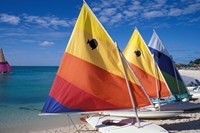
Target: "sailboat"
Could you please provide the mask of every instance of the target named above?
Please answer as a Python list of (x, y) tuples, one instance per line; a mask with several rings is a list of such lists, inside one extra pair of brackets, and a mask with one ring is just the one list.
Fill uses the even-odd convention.
[[(154, 29), (153, 34), (149, 43), (148, 46), (151, 52), (154, 56), (154, 59), (158, 65), (169, 87), (173, 95), (178, 99), (188, 98), (189, 96), (188, 92), (181, 76), (176, 68), (173, 60), (166, 48), (163, 44)], [(185, 102), (181, 102), (181, 100), (179, 101), (175, 101), (170, 103), (164, 104), (161, 106), (162, 110), (188, 110), (193, 109), (200, 108), (200, 105), (199, 105), (195, 103)]]
[[(137, 29), (136, 27), (126, 47), (123, 52), (124, 56), (124, 58), (126, 58), (128, 62), (127, 63), (130, 68), (135, 75), (138, 79), (138, 81), (140, 84), (146, 91), (150, 98), (157, 98), (157, 99), (169, 97), (171, 96), (171, 93), (165, 81), (163, 76), (155, 62), (147, 46), (143, 40), (142, 37)], [(139, 110), (138, 115), (140, 118), (156, 118), (154, 119), (161, 118), (165, 118), (172, 117), (178, 114), (182, 113), (182, 111), (160, 111), (160, 106), (159, 102), (157, 107), (156, 107), (152, 105), (146, 107), (140, 108), (140, 112)], [(106, 114), (113, 116), (121, 116), (132, 117), (135, 115), (128, 110), (123, 110), (125, 111), (107, 111), (103, 113)]]
[[(86, 112), (96, 112), (105, 110), (126, 109), (135, 109), (135, 113), (137, 113), (136, 108), (146, 106), (152, 104), (145, 92), (138, 84), (133, 75), (124, 62), (119, 53), (117, 46), (95, 16), (87, 4), (83, 1), (83, 5), (68, 43), (53, 84), (48, 97), (41, 113), (63, 113)], [(96, 129), (102, 132), (120, 132), (125, 131), (134, 132), (168, 132), (160, 126), (151, 123), (139, 121), (138, 117), (136, 118), (136, 122), (132, 121), (126, 121), (127, 118), (117, 118), (106, 116), (91, 116), (86, 121)], [(113, 119), (111, 121), (120, 120), (117, 122), (107, 125), (104, 121)]]
[(0, 50), (0, 73), (6, 73), (11, 71), (11, 67), (7, 61), (6, 60), (4, 56), (2, 48)]
[(129, 63), (131, 67), (136, 74), (136, 75), (139, 79), (141, 83), (147, 92), (150, 98), (164, 98), (169, 97), (171, 96), (171, 92), (168, 87), (168, 86), (165, 82), (165, 80), (160, 70), (154, 61), (150, 52), (142, 37), (139, 32), (137, 28), (136, 27), (126, 47), (123, 52), (123, 53), (125, 57)]

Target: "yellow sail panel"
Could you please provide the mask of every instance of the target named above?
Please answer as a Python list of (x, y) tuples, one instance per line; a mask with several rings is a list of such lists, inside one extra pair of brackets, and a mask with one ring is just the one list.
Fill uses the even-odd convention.
[[(150, 53), (148, 48), (140, 35), (140, 34), (137, 29), (135, 29), (133, 34), (130, 39), (126, 47), (123, 52), (124, 55), (128, 61), (129, 62), (144, 70), (149, 74), (153, 76), (155, 75), (155, 64), (153, 59), (151, 53)], [(158, 71), (159, 75), (161, 81), (165, 81), (164, 80), (161, 75), (160, 71)]]
[[(112, 40), (108, 35), (104, 29), (102, 27), (100, 23), (93, 14), (87, 7), (84, 3), (84, 5), (79, 16), (71, 37), (68, 43), (68, 48), (67, 46), (66, 52), (75, 56), (79, 58), (95, 65), (103, 69), (121, 77), (124, 77), (123, 71), (120, 62), (118, 52), (116, 46)], [(110, 53), (112, 53), (112, 56), (110, 56)], [(102, 57), (107, 57), (103, 59)], [(76, 44), (78, 45), (73, 45)]]

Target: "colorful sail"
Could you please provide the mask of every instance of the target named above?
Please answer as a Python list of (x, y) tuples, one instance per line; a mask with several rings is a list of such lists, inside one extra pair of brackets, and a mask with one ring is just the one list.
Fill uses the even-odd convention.
[(154, 31), (150, 41), (148, 45), (150, 50), (153, 55), (154, 53), (154, 58), (158, 65), (168, 85), (170, 90), (171, 90), (172, 94), (176, 95), (174, 96), (185, 98), (183, 97), (188, 97), (188, 93), (183, 81), (181, 77), (181, 76), (176, 68), (172, 58), (166, 48), (163, 44), (158, 36), (155, 31)]
[[(84, 3), (81, 10), (80, 14), (78, 18), (64, 54), (58, 71), (53, 84), (46, 102), (43, 108), (42, 112), (50, 113), (65, 112), (77, 112), (105, 110), (118, 109), (133, 108), (130, 99), (124, 76), (122, 65), (120, 61), (120, 58), (117, 47), (113, 41), (86, 3)], [(130, 71), (127, 71), (127, 65), (124, 66), (128, 74), (130, 85), (133, 90), (133, 94), (136, 105), (136, 107), (140, 107), (145, 106), (151, 104), (147, 97), (133, 77)]]
[(11, 71), (11, 67), (7, 61), (6, 60), (4, 56), (2, 48), (0, 50), (0, 73), (4, 73), (9, 72)]
[(166, 84), (162, 74), (154, 61), (154, 60), (149, 50), (139, 32), (136, 28), (135, 29), (126, 47), (123, 52), (124, 55), (130, 64), (134, 72), (135, 72), (141, 83), (147, 92), (151, 99), (152, 98), (159, 98), (170, 97), (171, 95), (171, 93), (168, 88), (167, 84)]

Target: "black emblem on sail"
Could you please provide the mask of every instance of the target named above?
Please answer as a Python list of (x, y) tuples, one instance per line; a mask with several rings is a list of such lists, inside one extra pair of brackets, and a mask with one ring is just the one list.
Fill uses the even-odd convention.
[(141, 54), (142, 53), (138, 50), (134, 51), (134, 52), (138, 58)]
[(87, 44), (89, 44), (93, 51), (98, 45), (98, 41), (97, 43), (96, 39), (89, 40), (89, 38)]
[(160, 52), (156, 52), (155, 54), (159, 59), (161, 55), (161, 53)]

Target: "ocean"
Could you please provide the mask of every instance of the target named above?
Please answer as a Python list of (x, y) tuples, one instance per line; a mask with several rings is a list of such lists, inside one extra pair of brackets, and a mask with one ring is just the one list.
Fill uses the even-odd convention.
[(56, 127), (65, 126), (67, 120), (58, 116), (54, 117), (37, 116), (41, 111), (50, 90), (57, 71), (59, 67), (55, 67), (49, 66), (51, 67), (41, 66), (14, 66), (11, 73), (5, 74), (0, 74), (0, 133), (15, 133), (21, 132), (20, 128), (24, 130), (23, 132), (29, 132), (35, 125), (35, 129), (40, 130), (47, 128), (47, 124), (49, 126)]
[(56, 74), (58, 67), (50, 67), (42, 66), (38, 67), (28, 66), (27, 67), (23, 66), (16, 66), (11, 68), (14, 70), (11, 73), (7, 74), (1, 74), (0, 77), (0, 105), (5, 105), (12, 104), (17, 105), (15, 104), (40, 103), (44, 102), (47, 97), (52, 84)]

